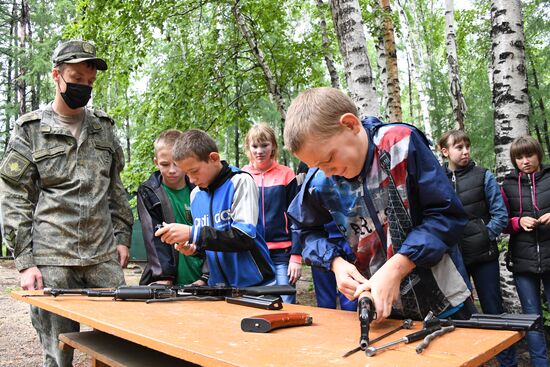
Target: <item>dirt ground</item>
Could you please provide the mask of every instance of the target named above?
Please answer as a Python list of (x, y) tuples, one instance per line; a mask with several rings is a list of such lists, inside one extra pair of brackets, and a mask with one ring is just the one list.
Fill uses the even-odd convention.
[[(19, 289), (19, 281), (18, 274), (14, 267), (13, 260), (0, 260), (0, 367), (26, 367), (41, 366), (41, 348), (35, 331), (31, 324), (28, 305), (13, 299), (8, 295), (11, 291)], [(315, 306), (315, 298), (311, 276), (310, 267), (304, 267), (303, 275), (297, 286), (297, 299), (300, 304)], [(142, 271), (140, 264), (131, 263), (125, 271), (126, 282), (131, 285), (137, 284)], [(90, 360), (76, 350), (73, 366), (78, 367), (87, 367), (91, 365)], [(519, 343), (520, 367), (525, 367), (529, 366), (525, 343)], [(494, 359), (484, 366), (491, 367), (499, 366)]]

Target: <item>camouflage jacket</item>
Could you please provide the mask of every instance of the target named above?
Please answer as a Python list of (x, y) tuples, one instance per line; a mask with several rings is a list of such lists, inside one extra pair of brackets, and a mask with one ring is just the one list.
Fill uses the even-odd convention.
[(80, 138), (78, 142), (67, 129), (55, 123), (50, 105), (45, 108), (24, 115), (16, 122), (6, 154), (0, 166), (0, 210), (4, 239), (13, 251), (17, 269), (21, 270), (37, 265), (78, 266), (94, 265), (116, 257), (116, 245), (121, 244), (129, 246), (133, 219), (125, 191), (120, 179), (120, 173), (124, 166), (123, 151), (115, 136), (113, 120), (102, 111), (86, 109)]

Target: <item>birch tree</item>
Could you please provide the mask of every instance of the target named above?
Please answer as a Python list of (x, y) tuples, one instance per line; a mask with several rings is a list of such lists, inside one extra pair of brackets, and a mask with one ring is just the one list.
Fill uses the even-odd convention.
[(449, 68), (448, 72), (453, 113), (457, 129), (464, 130), (464, 121), (466, 109), (466, 105), (462, 91), (459, 76), (459, 72), (457, 51), (455, 31), (454, 10), (454, 0), (445, 0), (446, 45), (448, 68)]
[(332, 88), (340, 88), (340, 83), (338, 74), (334, 63), (334, 59), (330, 47), (330, 42), (329, 38), (327, 34), (327, 27), (325, 17), (325, 3), (321, 0), (317, 0), (317, 7), (319, 11), (319, 26), (321, 31), (322, 39), (322, 45), (325, 63), (330, 76), (331, 84)]
[(348, 89), (351, 97), (357, 106), (361, 116), (366, 115), (378, 116), (379, 112), (378, 98), (375, 91), (370, 63), (366, 47), (366, 39), (363, 27), (363, 23), (360, 6), (358, 0), (331, 0), (331, 6), (334, 25), (336, 31), (340, 49), (342, 55)]
[(390, 117), (388, 111), (388, 83), (387, 64), (386, 53), (384, 45), (384, 40), (382, 36), (379, 36), (377, 41), (375, 45), (377, 56), (378, 77), (380, 84), (380, 89), (382, 94), (380, 102), (380, 115), (382, 119), (386, 121), (390, 121)]
[(429, 106), (428, 104), (430, 124), (433, 130), (435, 136), (449, 129), (449, 117), (452, 113), (451, 108), (450, 94), (448, 91), (448, 81), (447, 76), (444, 72), (446, 68), (447, 63), (444, 57), (445, 41), (444, 37), (445, 33), (445, 23), (442, 8), (435, 9), (432, 0), (419, 0), (417, 1), (407, 1), (407, 16), (410, 17), (410, 33), (415, 42), (416, 48), (423, 62), (423, 68), (419, 67), (421, 77), (425, 87), (425, 92), (429, 97)]
[(269, 93), (276, 105), (278, 112), (280, 113), (283, 126), (286, 119), (286, 110), (283, 97), (281, 93), (281, 90), (269, 66), (266, 61), (264, 54), (261, 48), (259, 48), (257, 41), (251, 32), (241, 11), (239, 1), (237, 0), (232, 8), (232, 11), (236, 21), (237, 26), (243, 37), (250, 47), (252, 53), (262, 70), (265, 78)]
[[(538, 108), (540, 109), (543, 123), (544, 143), (542, 142), (542, 138), (538, 138), (540, 139), (542, 145), (546, 147), (547, 153), (550, 157), (550, 138), (548, 130), (548, 121), (546, 115), (546, 110), (543, 98), (542, 99), (537, 73), (537, 69), (531, 57), (529, 60), (533, 76), (533, 85), (537, 93)], [(535, 110), (532, 106), (530, 110)], [(532, 103), (529, 104), (532, 105)]]
[(407, 52), (410, 56), (410, 68), (417, 90), (420, 103), (420, 107), (423, 129), (428, 139), (433, 140), (433, 134), (431, 125), (429, 112), (430, 98), (424, 87), (426, 83), (422, 75), (423, 70), (425, 70), (425, 66), (423, 60), (422, 48), (418, 46), (416, 41), (411, 33), (408, 18), (404, 8), (399, 0), (398, 0), (399, 8), (399, 12), (404, 41)]
[(2, 157), (6, 150), (9, 140), (9, 136), (11, 129), (11, 123), (16, 114), (13, 107), (16, 99), (16, 88), (14, 88), (14, 74), (16, 74), (17, 64), (12, 52), (14, 48), (15, 36), (17, 29), (16, 2), (14, 1), (10, 4), (5, 3), (0, 14), (2, 17), (2, 22), (9, 25), (9, 30), (1, 29), (3, 39), (5, 43), (1, 47), (7, 51), (3, 51), (7, 54), (2, 59), (2, 68), (5, 72), (3, 76), (3, 83), (0, 84), (0, 88), (3, 88), (4, 104), (4, 109), (1, 114), (3, 118), (3, 125), (4, 129), (2, 133), (3, 137), (2, 152)]
[(388, 90), (387, 109), (390, 121), (395, 122), (402, 121), (402, 115), (400, 93), (399, 76), (397, 64), (397, 54), (395, 42), (394, 30), (390, 4), (390, 0), (380, 0), (379, 4), (382, 10), (382, 21), (383, 43), (385, 52), (385, 56), (387, 76), (387, 84), (386, 86)]
[[(21, 55), (25, 55), (28, 44), (28, 38), (30, 34), (30, 22), (29, 5), (27, 0), (21, 0), (18, 30), (18, 38)], [(21, 115), (27, 113), (26, 86), (25, 76), (27, 72), (26, 63), (22, 62), (18, 71), (19, 73), (17, 80), (17, 92), (19, 104), (19, 114)]]
[(495, 135), (496, 171), (497, 179), (502, 179), (506, 173), (510, 172), (513, 168), (509, 158), (509, 148), (513, 139), (528, 133), (529, 102), (527, 92), (527, 82), (524, 45), (523, 25), (520, 0), (492, 0), (491, 5), (492, 67), (493, 71), (492, 75)]

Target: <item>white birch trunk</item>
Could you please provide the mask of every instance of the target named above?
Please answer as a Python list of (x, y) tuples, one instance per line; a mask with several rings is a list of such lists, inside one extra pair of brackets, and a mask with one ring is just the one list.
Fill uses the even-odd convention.
[(378, 116), (379, 112), (378, 98), (375, 91), (371, 69), (366, 46), (366, 42), (361, 11), (358, 0), (331, 0), (332, 15), (343, 60), (345, 70), (347, 85), (350, 95), (356, 104), (361, 116), (367, 115)]
[(398, 2), (400, 8), (399, 15), (400, 15), (402, 31), (404, 36), (405, 45), (408, 53), (411, 57), (411, 62), (410, 67), (413, 78), (414, 79), (420, 102), (422, 123), (424, 132), (428, 139), (433, 140), (433, 134), (431, 125), (429, 112), (430, 98), (424, 88), (425, 82), (421, 72), (424, 70), (423, 56), (422, 49), (417, 46), (416, 42), (412, 36), (410, 31), (409, 22), (402, 5)]
[[(27, 36), (30, 31), (29, 27), (30, 23), (29, 5), (27, 0), (22, 0), (20, 8), (21, 12), (20, 15), (18, 29), (18, 38), (21, 55), (25, 55), (28, 42)], [(19, 74), (17, 78), (17, 91), (19, 103), (19, 114), (22, 115), (27, 112), (26, 101), (26, 84), (25, 77), (27, 73), (27, 69), (24, 62), (20, 62)]]
[(451, 98), (456, 129), (464, 130), (464, 119), (466, 110), (466, 106), (463, 94), (462, 94), (459, 76), (458, 58), (457, 53), (454, 20), (454, 0), (445, 0), (445, 5), (446, 9), (445, 13), (446, 31), (446, 45), (448, 66), (449, 68), (448, 73), (449, 77)]
[(524, 39), (523, 26), (520, 0), (491, 0), (491, 11), (492, 61), (493, 76), (492, 81), (495, 131), (496, 175), (500, 180), (513, 169), (509, 156), (509, 149), (512, 141), (517, 137), (528, 134), (528, 125), (529, 107), (527, 91), (527, 80), (525, 60)]
[(387, 112), (391, 122), (398, 122), (402, 121), (401, 97), (400, 92), (399, 76), (397, 62), (397, 55), (395, 41), (393, 22), (391, 16), (390, 0), (380, 0), (379, 4), (382, 9), (382, 28), (383, 34), (387, 74), (387, 90), (388, 88)]
[(317, 0), (317, 7), (319, 11), (320, 15), (319, 26), (321, 31), (322, 37), (322, 45), (324, 54), (324, 58), (330, 78), (331, 82), (331, 86), (334, 88), (340, 88), (340, 83), (338, 74), (334, 63), (334, 59), (332, 53), (330, 49), (330, 41), (327, 35), (327, 28), (325, 18), (325, 3), (321, 0)]
[(387, 64), (383, 38), (379, 37), (375, 45), (377, 53), (377, 63), (379, 76), (380, 86), (382, 94), (380, 104), (380, 114), (381, 118), (385, 121), (389, 121), (388, 109), (388, 105), (387, 103), (388, 99), (387, 76)]
[(431, 100), (428, 91), (432, 90), (431, 81), (431, 76), (434, 72), (434, 64), (433, 60), (435, 56), (429, 43), (427, 41), (426, 30), (422, 25), (425, 21), (425, 15), (422, 10), (418, 12), (415, 1), (409, 1), (406, 3), (410, 6), (412, 21), (409, 25), (415, 29), (410, 34), (414, 43), (413, 47), (418, 52), (420, 61), (419, 66), (420, 74), (425, 84), (426, 95), (429, 102), (428, 109), (433, 111), (434, 103), (437, 104), (437, 94), (434, 94), (435, 102)]

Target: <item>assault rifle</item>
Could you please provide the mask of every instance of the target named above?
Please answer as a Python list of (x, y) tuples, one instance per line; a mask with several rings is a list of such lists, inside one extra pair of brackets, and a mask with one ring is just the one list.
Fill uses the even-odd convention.
[(222, 286), (216, 286), (212, 287), (204, 286), (180, 286), (158, 285), (150, 285), (148, 286), (123, 286), (112, 289), (76, 289), (44, 288), (44, 295), (56, 297), (62, 295), (84, 295), (90, 297), (111, 297), (115, 300), (128, 301), (144, 301), (147, 303), (191, 300), (212, 301), (224, 300), (230, 303), (271, 310), (279, 310), (283, 307), (280, 295), (292, 295), (296, 293), (296, 289), (291, 286), (262, 286), (238, 288)]

